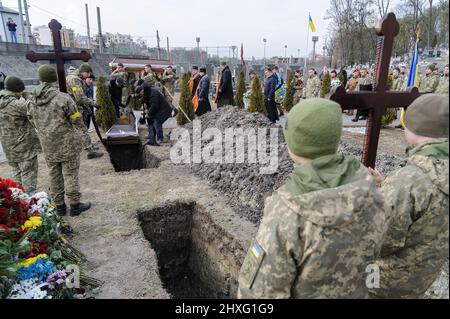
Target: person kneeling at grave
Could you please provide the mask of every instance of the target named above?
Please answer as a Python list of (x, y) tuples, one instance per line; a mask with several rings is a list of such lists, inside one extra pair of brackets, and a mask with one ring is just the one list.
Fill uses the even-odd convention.
[(150, 85), (141, 85), (136, 88), (136, 94), (141, 97), (144, 104), (145, 112), (145, 116), (149, 128), (149, 132), (147, 145), (157, 146), (164, 141), (163, 129), (163, 125), (171, 116), (172, 110), (169, 104), (165, 98), (162, 93), (157, 90)]
[(379, 253), (386, 228), (383, 207), (384, 202), (369, 171), (355, 157), (337, 154), (338, 145), (341, 139), (343, 125), (340, 105), (327, 99), (312, 98), (301, 102), (294, 107), (289, 114), (284, 132), (290, 156), (295, 163), (295, 168), (285, 184), (270, 197), (266, 199), (264, 215), (255, 240), (250, 248), (240, 271), (238, 298), (368, 298), (368, 289), (366, 285), (366, 267), (374, 262)]
[(426, 292), (437, 278), (448, 256), (449, 234), (449, 125), (448, 121), (449, 113), (449, 101), (447, 97), (436, 94), (422, 95), (408, 107), (404, 119), (406, 140), (410, 146), (407, 150), (408, 158), (406, 166), (391, 174), (385, 180), (378, 171), (372, 170), (385, 198), (385, 207), (388, 230), (379, 258), (376, 263), (379, 267), (380, 279), (378, 288), (371, 289), (370, 293), (373, 297), (384, 298), (420, 298)]

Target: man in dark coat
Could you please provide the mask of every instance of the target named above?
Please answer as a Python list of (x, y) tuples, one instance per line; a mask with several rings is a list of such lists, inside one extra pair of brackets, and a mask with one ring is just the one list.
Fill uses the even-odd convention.
[(117, 118), (120, 118), (120, 109), (123, 105), (122, 104), (122, 97), (123, 89), (125, 85), (125, 82), (123, 78), (116, 78), (118, 79), (111, 80), (109, 86), (109, 91), (111, 99), (112, 102), (115, 107), (116, 113)]
[(221, 77), (218, 95), (218, 104), (217, 102), (218, 107), (221, 107), (227, 105), (233, 105), (234, 103), (234, 96), (233, 91), (232, 76), (231, 71), (227, 65), (226, 62), (222, 62), (221, 65)]
[(209, 76), (208, 76), (206, 72), (206, 68), (202, 67), (201, 69), (200, 67), (200, 73), (201, 79), (199, 83), (198, 90), (199, 105), (196, 111), (196, 115), (199, 116), (211, 111), (211, 107), (209, 98), (210, 82)]
[(143, 85), (136, 88), (136, 92), (142, 99), (144, 103), (145, 107), (147, 123), (149, 128), (148, 145), (159, 146), (159, 144), (163, 142), (164, 137), (163, 132), (163, 123), (167, 121), (167, 119), (171, 117), (172, 110), (169, 104), (161, 92), (152, 87), (148, 85)]
[(277, 83), (277, 78), (269, 66), (265, 69), (265, 73), (266, 79), (264, 85), (264, 94), (265, 104), (267, 111), (269, 120), (273, 123), (276, 123), (277, 120), (279, 120), (279, 117), (275, 101), (275, 94)]

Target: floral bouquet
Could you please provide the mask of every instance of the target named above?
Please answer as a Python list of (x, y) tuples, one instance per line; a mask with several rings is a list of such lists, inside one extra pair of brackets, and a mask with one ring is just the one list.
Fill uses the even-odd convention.
[(10, 180), (0, 178), (0, 297), (15, 299), (35, 299), (72, 298), (77, 294), (81, 293), (87, 288), (97, 288), (101, 283), (94, 279), (84, 276), (79, 269), (85, 258), (80, 252), (70, 245), (64, 235), (70, 227), (64, 225), (61, 218), (57, 215), (55, 209), (46, 193), (38, 193), (32, 196), (25, 193), (23, 188)]

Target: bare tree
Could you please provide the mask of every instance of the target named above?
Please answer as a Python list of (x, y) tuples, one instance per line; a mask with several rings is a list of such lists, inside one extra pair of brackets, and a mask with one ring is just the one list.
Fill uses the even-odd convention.
[(390, 0), (377, 0), (377, 5), (380, 17), (381, 18), (383, 18), (387, 13), (389, 9), (390, 4)]

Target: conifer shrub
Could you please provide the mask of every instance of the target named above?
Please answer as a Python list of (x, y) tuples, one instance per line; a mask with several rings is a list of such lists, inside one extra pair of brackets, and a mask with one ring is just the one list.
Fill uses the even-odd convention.
[(245, 73), (244, 70), (241, 70), (239, 77), (238, 84), (236, 90), (235, 102), (237, 107), (242, 109), (245, 106), (244, 103), (243, 97), (246, 91)]
[(181, 88), (181, 93), (179, 101), (179, 106), (181, 110), (177, 113), (176, 121), (179, 126), (186, 124), (191, 120), (195, 118), (194, 106), (193, 105), (190, 89), (189, 90), (190, 73), (186, 73), (182, 75), (180, 86)]
[(252, 92), (250, 98), (250, 104), (248, 110), (250, 112), (258, 112), (267, 115), (267, 111), (264, 102), (264, 96), (263, 94), (261, 82), (258, 76), (255, 76), (252, 83)]
[(105, 131), (108, 131), (117, 121), (116, 113), (115, 108), (111, 100), (108, 89), (106, 83), (105, 77), (101, 76), (97, 78), (96, 91), (96, 101), (101, 107), (95, 114), (97, 123), (100, 128)]
[(293, 100), (295, 91), (294, 86), (294, 74), (291, 72), (290, 72), (287, 79), (287, 85), (285, 99), (283, 105), (285, 110), (288, 112), (291, 110), (294, 105), (293, 104)]

